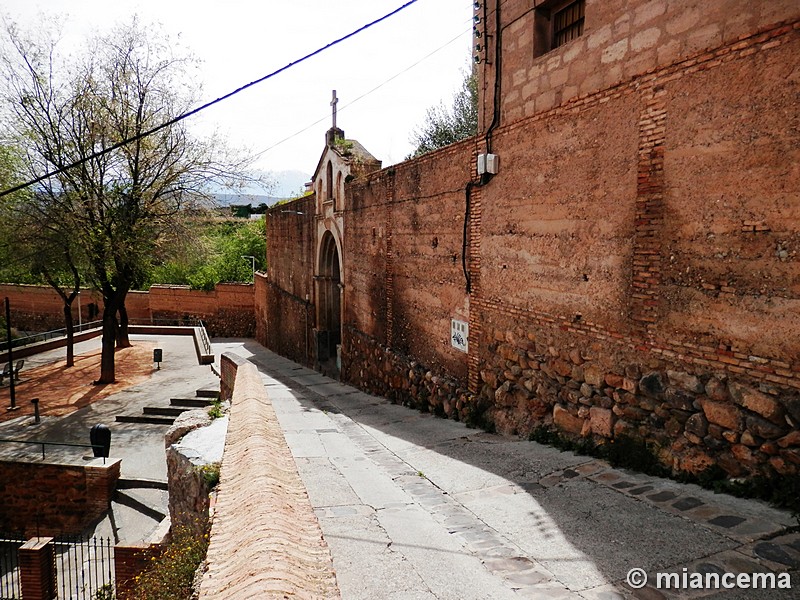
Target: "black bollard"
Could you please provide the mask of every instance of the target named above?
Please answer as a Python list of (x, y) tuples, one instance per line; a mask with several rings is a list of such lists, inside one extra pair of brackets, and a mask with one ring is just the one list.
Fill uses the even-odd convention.
[(34, 414), (35, 424), (39, 424), (40, 422), (39, 404), (39, 399), (37, 398), (30, 400), (34, 407)]
[(111, 432), (109, 428), (102, 424), (97, 424), (90, 429), (90, 442), (93, 447), (93, 453), (94, 457), (102, 457), (107, 458), (109, 455), (111, 440)]

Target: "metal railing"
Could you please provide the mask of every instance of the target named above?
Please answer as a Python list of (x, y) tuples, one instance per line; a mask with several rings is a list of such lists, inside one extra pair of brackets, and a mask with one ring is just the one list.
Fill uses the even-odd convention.
[(204, 351), (207, 354), (213, 354), (211, 343), (206, 330), (205, 324), (201, 319), (198, 326), (200, 330), (200, 336)]
[[(12, 348), (17, 348), (48, 340), (62, 337), (66, 337), (66, 328), (51, 330), (18, 337), (12, 340)], [(102, 321), (96, 320), (73, 326), (73, 333), (77, 334), (84, 331), (102, 326)], [(0, 342), (0, 351), (8, 350), (8, 342), (4, 340), (3, 342)]]
[[(31, 440), (22, 440), (6, 439), (0, 438), (0, 443), (14, 443), (34, 445), (41, 445), (42, 449), (42, 459), (44, 460), (46, 456), (45, 450), (46, 446), (62, 446), (69, 447), (90, 448), (92, 449), (97, 448), (104, 449), (104, 446), (100, 445), (85, 444), (58, 442), (41, 441)], [(103, 463), (105, 464), (107, 458), (103, 456)]]
[(0, 597), (4, 600), (16, 600), (22, 598), (18, 551), (25, 541), (22, 537), (8, 535), (0, 537)]
[(74, 536), (57, 538), (53, 541), (56, 567), (57, 596), (59, 600), (93, 600), (101, 589), (114, 587), (114, 543), (108, 538)]

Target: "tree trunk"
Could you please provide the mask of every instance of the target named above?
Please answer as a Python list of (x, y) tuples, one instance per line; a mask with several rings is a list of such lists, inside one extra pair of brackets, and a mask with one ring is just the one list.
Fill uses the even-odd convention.
[(116, 318), (117, 308), (117, 304), (113, 293), (111, 294), (104, 294), (103, 326), (102, 339), (101, 362), (101, 374), (97, 384), (107, 384), (115, 382), (115, 347), (117, 324)]
[(126, 308), (124, 304), (124, 298), (118, 309), (118, 324), (116, 344), (118, 348), (125, 348), (131, 346), (128, 330), (129, 321)]
[(65, 323), (67, 345), (66, 348), (66, 367), (68, 368), (74, 366), (74, 323), (71, 310), (71, 303), (66, 303), (65, 301), (63, 308)]

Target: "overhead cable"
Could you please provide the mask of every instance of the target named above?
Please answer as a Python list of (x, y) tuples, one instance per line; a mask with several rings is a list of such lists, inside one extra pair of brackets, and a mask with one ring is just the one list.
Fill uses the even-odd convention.
[(409, 0), (396, 9), (374, 20), (351, 32), (260, 78), (238, 88), (227, 94), (180, 115), (157, 126), (134, 136), (123, 140), (111, 146), (72, 163), (58, 168), (27, 182), (0, 192), (0, 197), (19, 191), (82, 164), (111, 152), (130, 143), (149, 136), (234, 96), (247, 89), (265, 81), (347, 40), (402, 11), (409, 6), (417, 2), (417, 0)]

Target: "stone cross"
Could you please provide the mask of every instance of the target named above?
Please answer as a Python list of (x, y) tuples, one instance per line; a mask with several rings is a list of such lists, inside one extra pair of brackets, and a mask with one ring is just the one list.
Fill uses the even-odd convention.
[(336, 130), (337, 124), (337, 109), (338, 99), (336, 94), (336, 90), (332, 90), (332, 99), (330, 105), (332, 108), (332, 128)]

